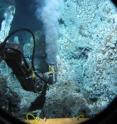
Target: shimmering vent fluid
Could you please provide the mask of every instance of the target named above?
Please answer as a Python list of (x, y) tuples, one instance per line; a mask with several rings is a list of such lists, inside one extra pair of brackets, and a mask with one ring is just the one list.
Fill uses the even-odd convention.
[[(84, 115), (89, 116), (93, 116), (103, 110), (113, 99), (117, 94), (117, 10), (110, 0), (42, 0), (16, 0), (16, 3), (0, 0), (0, 42), (2, 42), (9, 33), (17, 28), (21, 28), (23, 27), (30, 28), (34, 32), (36, 40), (35, 66), (38, 71), (43, 72), (47, 72), (47, 68), (46, 68), (49, 64), (53, 64), (57, 65), (57, 82), (49, 87), (46, 96), (46, 101), (42, 110), (38, 110), (35, 112), (37, 116), (46, 117), (76, 117), (83, 113)], [(11, 70), (4, 61), (0, 61), (0, 106), (8, 111), (12, 110), (18, 117), (23, 118), (23, 116), (27, 111), (30, 105), (39, 94), (23, 90), (19, 82)], [(25, 32), (17, 34), (9, 40), (12, 42), (20, 44), (22, 46), (23, 54), (30, 65), (32, 52), (33, 44), (31, 36)], [(43, 34), (46, 38), (42, 39)], [(10, 92), (11, 89), (15, 95)], [(10, 87), (9, 91), (7, 87)]]

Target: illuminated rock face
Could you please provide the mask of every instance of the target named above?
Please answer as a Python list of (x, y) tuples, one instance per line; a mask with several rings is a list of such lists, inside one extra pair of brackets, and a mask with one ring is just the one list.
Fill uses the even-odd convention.
[[(59, 51), (58, 56), (58, 64), (60, 64), (61, 68), (60, 67), (61, 70), (60, 73), (65, 75), (63, 76), (59, 75), (64, 78), (66, 74), (66, 79), (70, 78), (71, 81), (75, 75), (78, 78), (82, 80), (81, 77), (82, 77), (83, 67), (85, 63), (88, 59), (89, 54), (93, 53), (94, 50), (99, 50), (99, 48), (104, 46), (105, 41), (113, 31), (117, 23), (115, 15), (116, 15), (116, 12), (114, 7), (110, 1), (98, 0), (100, 1), (94, 0), (95, 1), (85, 0), (81, 1), (77, 0), (77, 2), (72, 2), (71, 0), (67, 0), (64, 7), (62, 19), (64, 23), (62, 25), (61, 23), (60, 31), (62, 36), (60, 38), (58, 42)], [(97, 54), (96, 51), (95, 54)], [(63, 73), (61, 73), (62, 70)], [(114, 35), (117, 33), (113, 34)]]
[[(89, 115), (93, 115), (101, 111), (115, 97), (117, 93), (117, 85), (116, 87), (117, 79), (117, 20), (116, 9), (112, 3), (108, 0), (95, 0), (93, 1), (89, 0), (85, 0), (79, 1), (81, 0), (74, 1), (70, 0), (66, 0), (64, 3), (63, 15), (59, 21), (60, 23), (60, 38), (58, 41), (58, 50), (59, 48), (57, 59), (58, 57), (58, 71), (59, 69), (58, 78), (58, 83), (63, 83), (64, 87), (64, 82), (69, 81), (76, 83), (76, 87), (80, 87), (80, 91), (79, 94), (82, 94), (85, 99), (90, 110)], [(55, 98), (49, 95), (46, 105), (52, 102)], [(72, 87), (70, 93), (71, 96), (75, 93)], [(58, 88), (56, 84), (49, 92), (48, 94), (52, 92), (55, 93), (51, 90), (55, 88), (54, 87)], [(58, 94), (64, 97), (60, 91), (56, 96), (58, 99)], [(61, 101), (61, 97), (60, 99), (55, 101), (57, 102)], [(48, 110), (49, 114), (48, 115), (52, 113)], [(69, 87), (69, 82), (67, 86)], [(57, 107), (55, 110), (57, 111)]]
[(1, 23), (0, 36), (0, 42), (1, 42), (8, 36), (11, 26), (12, 21), (15, 13), (15, 9), (14, 6), (8, 6), (6, 9), (6, 10), (3, 15), (4, 19)]

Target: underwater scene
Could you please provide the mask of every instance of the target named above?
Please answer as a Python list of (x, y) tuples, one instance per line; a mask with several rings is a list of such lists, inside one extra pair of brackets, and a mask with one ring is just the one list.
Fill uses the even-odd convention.
[(0, 107), (11, 114), (23, 120), (28, 113), (36, 117), (45, 118), (64, 118), (77, 117), (81, 116), (91, 118), (105, 109), (117, 95), (117, 9), (111, 0), (0, 0)]

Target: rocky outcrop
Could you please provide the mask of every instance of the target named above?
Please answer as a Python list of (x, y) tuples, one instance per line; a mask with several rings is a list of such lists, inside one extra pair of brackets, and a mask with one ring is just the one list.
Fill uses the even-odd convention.
[[(77, 0), (78, 1), (65, 0), (64, 3), (63, 15), (60, 20), (60, 38), (58, 41), (58, 47), (59, 49), (57, 59), (58, 57), (58, 85), (54, 85), (53, 88), (48, 91), (47, 96), (47, 100), (43, 111), (44, 111), (45, 116), (49, 117), (49, 115), (58, 117), (62, 115), (69, 113), (68, 115), (78, 115), (75, 113), (80, 113), (78, 108), (82, 108), (81, 104), (78, 102), (83, 100), (87, 101), (82, 105), (88, 106), (89, 112), (88, 114), (92, 116), (101, 111), (110, 103), (117, 93), (116, 80), (117, 82), (117, 56), (116, 58), (117, 52), (117, 44), (116, 40), (117, 34), (117, 29), (116, 27), (117, 23), (116, 16), (116, 12), (114, 6), (110, 1), (98, 0), (91, 1), (89, 0), (81, 0), (83, 1)], [(71, 82), (76, 86), (74, 87), (79, 87), (80, 91), (74, 98), (74, 89), (71, 84), (66, 86), (73, 90), (71, 92), (64, 86), (65, 82)], [(71, 105), (75, 98), (77, 98), (76, 100), (75, 111), (73, 111), (73, 106)], [(64, 92), (64, 96), (61, 92), (65, 90), (68, 90), (68, 92)], [(67, 104), (66, 101), (70, 101)]]
[(20, 105), (21, 99), (19, 95), (8, 87), (7, 84), (6, 79), (5, 81), (5, 77), (4, 79), (0, 74), (0, 107), (5, 110), (13, 114), (16, 114), (17, 115), (20, 110)]
[(77, 116), (81, 114), (88, 115), (89, 111), (90, 111), (87, 105), (87, 101), (84, 98), (82, 94), (80, 94), (80, 89), (78, 85), (74, 82), (61, 82), (61, 84), (57, 83), (58, 84), (55, 84), (49, 88), (46, 98), (46, 102), (42, 110), (41, 115), (43, 117), (51, 118), (56, 117), (54, 118), (59, 117), (72, 117)]

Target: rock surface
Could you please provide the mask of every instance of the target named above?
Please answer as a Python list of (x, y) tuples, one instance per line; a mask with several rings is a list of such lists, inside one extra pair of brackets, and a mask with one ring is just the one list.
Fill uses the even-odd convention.
[(15, 115), (16, 112), (16, 116), (20, 110), (20, 105), (21, 99), (19, 95), (8, 87), (7, 84), (6, 79), (5, 81), (5, 77), (4, 79), (0, 74), (0, 107), (5, 110)]
[(43, 109), (42, 108), (41, 117), (46, 117), (48, 118), (59, 117), (57, 118), (62, 117), (60, 118), (65, 117), (73, 117), (77, 115), (77, 116), (81, 114), (88, 115), (89, 111), (89, 109), (87, 105), (87, 101), (84, 98), (82, 94), (80, 94), (80, 89), (78, 85), (74, 82), (62, 82), (61, 84), (57, 83), (50, 87), (46, 97), (47, 97), (46, 102)]

